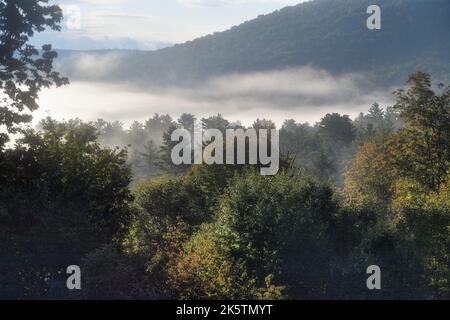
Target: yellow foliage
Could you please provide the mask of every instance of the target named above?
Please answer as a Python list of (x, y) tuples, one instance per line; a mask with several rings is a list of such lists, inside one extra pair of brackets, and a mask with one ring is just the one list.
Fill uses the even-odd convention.
[(400, 179), (396, 181), (393, 187), (393, 194), (391, 206), (391, 210), (397, 211), (403, 208), (409, 208), (422, 209), (425, 211), (434, 210), (432, 209), (440, 210), (443, 212), (450, 212), (450, 175), (448, 175), (447, 182), (441, 185), (441, 186), (438, 192), (431, 191), (417, 182), (411, 179)]
[(368, 205), (379, 206), (385, 206), (389, 201), (392, 194), (392, 185), (394, 180), (394, 176), (391, 170), (389, 152), (388, 147), (383, 143), (375, 140), (367, 142), (361, 146), (353, 161), (346, 169), (344, 174), (345, 178), (345, 184), (342, 193), (345, 205), (358, 206)]
[(269, 275), (266, 279), (266, 286), (263, 288), (257, 288), (255, 280), (248, 277), (243, 267), (238, 262), (234, 262), (227, 258), (217, 247), (214, 240), (214, 232), (211, 225), (204, 225), (200, 231), (193, 235), (190, 241), (184, 244), (183, 249), (176, 259), (169, 262), (167, 273), (168, 275), (168, 286), (182, 299), (264, 299), (268, 300), (284, 298), (283, 293), (284, 287), (277, 286), (272, 283), (273, 277)]
[(185, 244), (181, 253), (168, 267), (168, 283), (175, 292), (178, 292), (181, 299), (219, 299), (230, 298), (233, 294), (233, 288), (232, 265), (221, 256), (218, 253), (211, 238), (209, 233), (201, 231), (194, 235), (190, 241)]

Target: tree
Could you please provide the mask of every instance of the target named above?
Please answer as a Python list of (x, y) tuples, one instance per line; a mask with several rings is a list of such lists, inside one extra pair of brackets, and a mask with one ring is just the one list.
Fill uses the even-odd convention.
[(190, 132), (194, 132), (194, 128), (196, 120), (195, 116), (191, 114), (189, 114), (183, 113), (178, 120), (178, 124), (183, 128), (190, 131)]
[(393, 107), (387, 107), (386, 110), (380, 107), (378, 103), (374, 103), (367, 114), (362, 113), (355, 119), (354, 124), (357, 130), (357, 144), (360, 145), (370, 140), (376, 136), (381, 133), (387, 134), (389, 133), (393, 133), (403, 126), (403, 122), (399, 119), (398, 112), (395, 111)]
[(214, 234), (212, 225), (204, 225), (201, 230), (192, 236), (190, 240), (182, 246), (181, 251), (174, 260), (169, 262), (168, 271), (168, 282), (172, 290), (182, 299), (229, 299), (250, 298), (253, 296), (251, 282), (241, 278), (241, 269), (239, 265), (231, 263), (229, 259), (219, 251), (213, 239)]
[(228, 120), (224, 119), (222, 115), (221, 114), (217, 114), (208, 118), (202, 118), (201, 121), (203, 129), (217, 129), (221, 131), (222, 132), (224, 132), (229, 128), (230, 124)]
[[(22, 112), (35, 110), (39, 107), (37, 101), (39, 91), (52, 85), (60, 86), (68, 83), (67, 79), (60, 76), (58, 72), (53, 71), (53, 62), (57, 55), (50, 45), (43, 45), (41, 52), (27, 42), (37, 32), (42, 32), (47, 28), (59, 31), (62, 18), (62, 10), (57, 6), (47, 4), (49, 0), (32, 0), (28, 1), (14, 0), (0, 0), (0, 93), (4, 96), (0, 101), (0, 126), (6, 126), (8, 132), (17, 132), (19, 124), (31, 121), (31, 116)], [(0, 140), (5, 140), (7, 136), (3, 135)]]
[(152, 133), (152, 135), (156, 135), (157, 134), (162, 136), (163, 133), (168, 131), (171, 126), (175, 125), (175, 124), (172, 118), (168, 115), (163, 115), (155, 114), (153, 117), (146, 121), (145, 126), (145, 128), (147, 131)]
[(160, 176), (139, 184), (134, 191), (136, 206), (150, 216), (161, 229), (165, 229), (174, 224), (178, 220), (185, 222), (191, 227), (197, 226), (208, 220), (210, 211), (205, 206), (204, 196), (199, 189), (197, 182), (188, 175), (182, 176)]
[(355, 129), (350, 118), (346, 115), (342, 116), (336, 113), (331, 114), (327, 114), (318, 124), (319, 130), (319, 134), (328, 140), (340, 143), (344, 145), (348, 145), (352, 143), (355, 138)]
[(368, 116), (372, 121), (376, 122), (380, 122), (384, 119), (385, 115), (384, 111), (383, 110), (377, 102), (375, 102), (371, 107), (368, 112)]
[(330, 258), (330, 244), (327, 236), (328, 224), (337, 207), (332, 198), (332, 192), (328, 187), (319, 185), (304, 177), (297, 177), (287, 173), (282, 173), (269, 178), (250, 172), (235, 179), (223, 196), (214, 229), (217, 235), (216, 246), (234, 263), (242, 262), (247, 278), (255, 280), (255, 286), (262, 288), (266, 286), (266, 279), (270, 277), (275, 285), (284, 287), (291, 298), (311, 298), (324, 297), (331, 270), (329, 268)]
[(331, 160), (325, 152), (324, 150), (320, 150), (317, 155), (313, 161), (313, 171), (315, 175), (320, 181), (325, 182), (331, 181), (333, 177), (337, 170), (334, 161)]
[(144, 146), (144, 151), (140, 152), (140, 156), (141, 160), (139, 164), (139, 166), (143, 171), (146, 174), (146, 178), (147, 177), (154, 175), (158, 173), (158, 169), (156, 165), (156, 163), (158, 159), (158, 149), (153, 141), (154, 140), (149, 140)]
[(410, 76), (407, 82), (410, 86), (407, 90), (401, 89), (394, 92), (397, 98), (395, 108), (405, 122), (405, 128), (401, 129), (393, 138), (391, 142), (391, 148), (394, 159), (394, 166), (401, 175), (414, 179), (432, 190), (437, 191), (442, 183), (446, 182), (446, 176), (450, 168), (450, 86), (439, 85), (438, 87), (441, 91), (440, 95), (433, 90), (430, 76), (420, 72)]
[(265, 129), (267, 130), (276, 129), (276, 126), (274, 122), (269, 119), (258, 119), (252, 124), (253, 129), (258, 130)]
[(191, 166), (190, 164), (175, 165), (172, 160), (172, 151), (175, 146), (180, 143), (177, 141), (172, 141), (172, 133), (179, 128), (177, 125), (173, 124), (168, 129), (163, 135), (162, 144), (159, 151), (159, 158), (156, 162), (157, 167), (163, 172), (169, 174), (181, 174), (187, 171)]
[[(84, 255), (105, 244), (120, 243), (121, 238), (128, 232), (132, 216), (130, 205), (132, 198), (128, 188), (131, 178), (130, 170), (126, 163), (126, 152), (102, 148), (96, 141), (97, 136), (95, 127), (78, 121), (59, 123), (47, 118), (42, 124), (41, 133), (31, 129), (24, 131), (24, 137), (19, 140), (16, 149), (9, 149), (0, 154), (0, 223), (0, 239), (2, 267), (10, 271), (1, 273), (6, 275), (6, 282), (12, 285), (2, 287), (2, 294), (13, 297), (43, 297), (62, 296), (54, 291), (65, 286), (60, 277), (65, 267), (81, 260)], [(27, 274), (27, 279), (22, 278), (22, 274)], [(31, 283), (37, 284), (34, 288)]]
[(343, 193), (346, 202), (356, 206), (370, 206), (387, 208), (393, 195), (393, 187), (397, 178), (392, 171), (391, 155), (386, 142), (388, 138), (381, 134), (360, 146), (355, 156), (346, 168), (344, 173), (345, 181)]

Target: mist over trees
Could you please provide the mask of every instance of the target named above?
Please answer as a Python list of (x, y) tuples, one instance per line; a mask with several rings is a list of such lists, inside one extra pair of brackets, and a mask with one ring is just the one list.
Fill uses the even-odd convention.
[[(22, 1), (0, 1), (0, 11), (15, 14), (21, 28), (12, 52), (1, 47), (1, 92), (14, 92), (0, 109), (7, 131), (0, 145), (0, 298), (13, 299), (376, 299), (449, 299), (450, 157), (450, 86), (434, 85), (430, 74), (417, 73), (410, 76), (405, 89), (395, 91), (396, 105), (384, 108), (376, 103), (354, 120), (337, 113), (326, 114), (317, 124), (298, 123), (295, 119), (286, 120), (280, 130), (281, 155), (280, 172), (274, 176), (260, 176), (257, 166), (229, 165), (198, 165), (175, 167), (169, 157), (172, 144), (170, 133), (177, 128), (192, 130), (196, 116), (184, 113), (177, 121), (166, 115), (155, 115), (144, 123), (135, 122), (128, 129), (118, 122), (44, 119), (36, 129), (20, 127), (21, 136), (12, 147), (5, 146), (6, 135), (17, 132), (19, 124), (28, 119), (14, 116), (17, 110), (34, 109), (38, 89), (63, 79), (52, 73), (52, 54), (46, 59), (15, 61), (24, 47), (33, 58), (38, 53), (26, 46), (27, 34), (57, 25), (60, 18), (58, 8), (46, 6), (46, 1), (29, 2), (31, 6), (21, 7)], [(68, 291), (66, 285), (66, 267), (75, 263), (82, 268), (82, 291)], [(371, 291), (366, 288), (367, 267), (374, 264), (382, 267), (383, 289)], [(219, 114), (200, 120), (203, 128), (242, 128), (240, 123), (231, 123)], [(275, 128), (271, 119), (256, 119), (252, 128)], [(20, 92), (19, 83), (30, 83), (30, 91)], [(23, 19), (30, 9), (37, 21)], [(31, 71), (43, 66), (40, 79)], [(0, 19), (7, 27), (9, 19)]]
[[(349, 116), (335, 113), (325, 115), (320, 121), (314, 124), (300, 123), (293, 119), (285, 120), (280, 129), (280, 150), (285, 161), (315, 175), (322, 181), (328, 181), (339, 185), (342, 181), (342, 175), (346, 161), (352, 159), (356, 152), (357, 147), (365, 141), (374, 137), (382, 132), (386, 134), (394, 132), (403, 126), (403, 122), (393, 108), (389, 107), (384, 110), (375, 102), (366, 114), (361, 113), (355, 120), (351, 120)], [(217, 129), (223, 132), (227, 129), (276, 129), (275, 123), (268, 119), (256, 119), (251, 127), (247, 127), (238, 122), (234, 123), (229, 121), (219, 114), (204, 118), (198, 119), (192, 114), (184, 113), (178, 119), (174, 119), (169, 115), (162, 115), (156, 114), (145, 122), (134, 121), (128, 128), (119, 122), (108, 122), (101, 119), (89, 124), (97, 128), (98, 140), (101, 145), (111, 148), (125, 148), (128, 152), (128, 163), (132, 166), (134, 182), (166, 173), (180, 174), (188, 170), (190, 166), (186, 165), (179, 166), (172, 164), (171, 155), (172, 148), (179, 143), (171, 140), (171, 133), (176, 129), (180, 128), (187, 129), (193, 134), (196, 121), (204, 130), (211, 129)]]
[[(2, 188), (0, 194), (2, 229), (2, 296), (7, 297), (49, 298), (54, 297), (141, 299), (247, 299), (448, 298), (448, 228), (450, 224), (449, 181), (449, 87), (431, 87), (430, 75), (419, 73), (409, 77), (409, 88), (396, 91), (397, 103), (385, 109), (375, 103), (368, 112), (353, 119), (333, 112), (314, 125), (286, 120), (280, 129), (281, 171), (274, 177), (262, 177), (255, 166), (211, 165), (174, 166), (170, 159), (171, 146), (170, 133), (177, 128), (194, 129), (195, 116), (185, 113), (176, 120), (167, 115), (155, 115), (144, 123), (135, 122), (127, 129), (121, 123), (99, 120), (89, 123), (78, 120), (58, 122), (49, 118), (41, 122), (39, 128), (26, 130), (14, 149), (5, 149), (0, 156)], [(74, 294), (64, 290), (64, 265), (78, 260), (84, 272), (85, 285), (81, 293)], [(371, 292), (365, 287), (366, 269), (369, 264), (379, 264), (383, 271), (383, 291)], [(199, 120), (204, 128), (244, 128), (240, 123), (230, 123), (219, 114)], [(268, 119), (257, 119), (252, 128), (273, 128), (274, 124)]]

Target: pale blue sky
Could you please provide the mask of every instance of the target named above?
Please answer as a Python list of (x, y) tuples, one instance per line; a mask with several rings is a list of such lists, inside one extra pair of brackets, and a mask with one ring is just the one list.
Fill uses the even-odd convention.
[[(102, 40), (127, 39), (128, 43), (135, 41), (146, 43), (153, 41), (158, 41), (176, 43), (184, 42), (213, 32), (226, 30), (232, 26), (254, 18), (261, 14), (266, 14), (288, 5), (293, 5), (305, 1), (299, 0), (56, 0), (52, 2), (64, 7), (71, 4), (79, 7), (81, 11), (81, 30), (64, 30), (60, 35), (56, 36), (57, 40), (81, 37), (88, 37)], [(40, 37), (48, 40), (50, 35), (45, 35)]]

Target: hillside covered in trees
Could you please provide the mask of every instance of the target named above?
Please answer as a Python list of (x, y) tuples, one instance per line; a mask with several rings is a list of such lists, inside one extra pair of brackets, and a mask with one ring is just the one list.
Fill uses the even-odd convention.
[(121, 52), (101, 51), (88, 53), (99, 58), (113, 54), (119, 61), (110, 72), (98, 74), (80, 74), (69, 66), (74, 66), (82, 53), (69, 51), (60, 53), (61, 57), (73, 63), (61, 63), (63, 71), (72, 79), (90, 77), (97, 80), (130, 81), (145, 85), (187, 83), (201, 79), (235, 73), (240, 73), (300, 67), (308, 65), (336, 74), (361, 72), (366, 73), (375, 84), (387, 87), (393, 85), (400, 86), (408, 75), (420, 71), (433, 74), (437, 81), (448, 81), (450, 48), (448, 33), (450, 29), (450, 3), (446, 0), (381, 0), (376, 2), (382, 9), (382, 29), (374, 31), (367, 30), (366, 21), (369, 16), (366, 12), (368, 6), (374, 3), (369, 0), (316, 0), (285, 8), (234, 27), (227, 31), (215, 33), (180, 45), (152, 52)]

